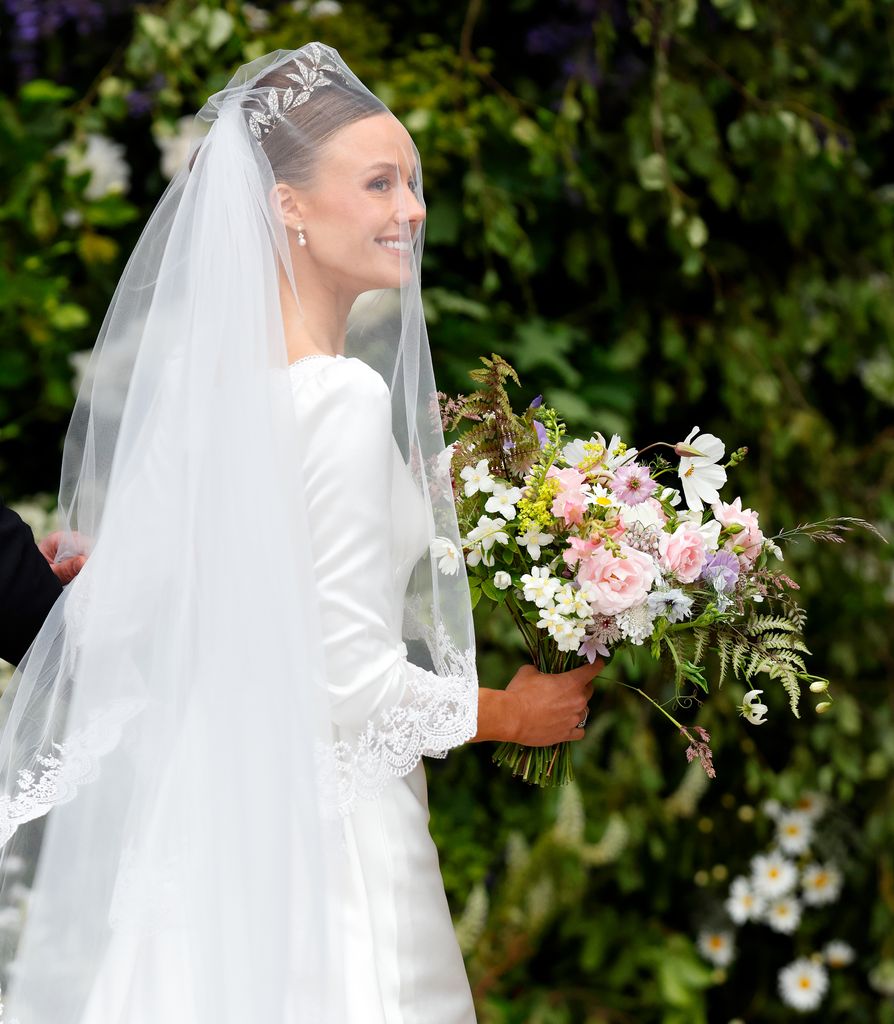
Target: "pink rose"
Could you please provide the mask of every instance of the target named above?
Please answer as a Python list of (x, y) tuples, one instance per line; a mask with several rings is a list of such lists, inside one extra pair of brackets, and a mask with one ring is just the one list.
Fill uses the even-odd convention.
[(580, 582), (591, 581), (594, 585), (591, 604), (596, 612), (606, 615), (614, 615), (644, 601), (655, 579), (655, 565), (653, 559), (647, 554), (622, 544), (620, 556), (614, 555), (602, 545), (588, 557), (582, 559), (577, 577)]
[(546, 474), (547, 478), (555, 478), (559, 479), (560, 489), (553, 501), (551, 509), (553, 515), (562, 518), (569, 524), (576, 524), (582, 522), (584, 511), (588, 500), (582, 489), (586, 482), (585, 478), (580, 472), (573, 468), (559, 469), (555, 467), (550, 467)]
[(759, 556), (764, 540), (764, 536), (759, 527), (758, 514), (750, 509), (743, 509), (741, 497), (737, 497), (732, 504), (715, 503), (712, 509), (715, 519), (725, 527), (734, 524), (739, 524), (744, 528), (738, 533), (727, 539), (724, 545), (725, 549), (730, 551), (738, 545), (745, 549), (738, 556), (741, 565), (745, 568), (749, 568)]
[(689, 583), (698, 578), (707, 558), (706, 542), (699, 532), (686, 523), (677, 527), (673, 534), (662, 533), (659, 542), (659, 552), (661, 561), (666, 568), (672, 571), (680, 582)]
[(563, 553), (563, 559), (569, 567), (574, 567), (580, 560), (590, 556), (598, 546), (602, 547), (602, 541), (571, 536), (568, 540), (568, 546)]

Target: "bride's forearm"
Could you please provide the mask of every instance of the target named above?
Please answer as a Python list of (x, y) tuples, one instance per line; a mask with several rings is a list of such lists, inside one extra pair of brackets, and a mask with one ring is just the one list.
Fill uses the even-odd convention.
[(511, 741), (516, 733), (516, 704), (512, 694), (504, 690), (479, 687), (477, 732), (469, 742), (492, 741)]

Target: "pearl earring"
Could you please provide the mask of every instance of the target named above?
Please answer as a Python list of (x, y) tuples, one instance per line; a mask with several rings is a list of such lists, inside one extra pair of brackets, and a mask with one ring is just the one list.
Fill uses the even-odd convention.
[(297, 235), (297, 244), (300, 246), (306, 246), (307, 243), (303, 228), (299, 228)]

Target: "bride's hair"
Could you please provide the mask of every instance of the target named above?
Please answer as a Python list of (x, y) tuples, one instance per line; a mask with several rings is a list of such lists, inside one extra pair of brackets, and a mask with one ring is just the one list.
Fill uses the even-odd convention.
[[(331, 75), (328, 86), (315, 89), (307, 101), (293, 107), (261, 142), (276, 180), (298, 187), (307, 187), (313, 182), (315, 167), (324, 144), (342, 128), (372, 115), (388, 112), (387, 106), (370, 92), (340, 81), (335, 75)], [(294, 87), (294, 82), (287, 77), (290, 65), (286, 64), (258, 80), (256, 87), (260, 89), (275, 88), (280, 98), (286, 90)]]

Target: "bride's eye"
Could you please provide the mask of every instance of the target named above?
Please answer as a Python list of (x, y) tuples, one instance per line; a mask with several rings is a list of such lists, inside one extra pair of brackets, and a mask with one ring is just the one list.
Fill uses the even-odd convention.
[(368, 186), (371, 190), (379, 192), (385, 192), (390, 186), (390, 180), (386, 177), (382, 177), (374, 180)]

